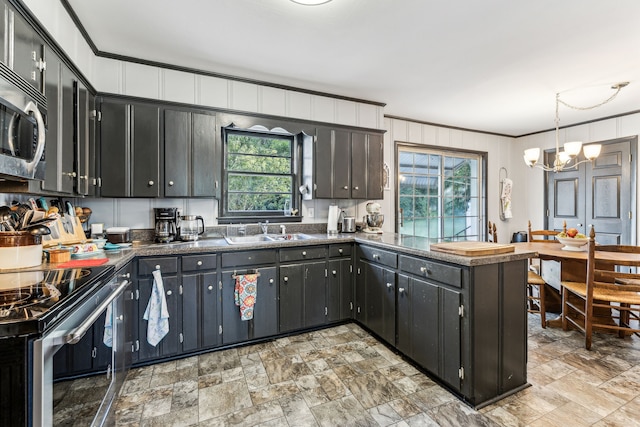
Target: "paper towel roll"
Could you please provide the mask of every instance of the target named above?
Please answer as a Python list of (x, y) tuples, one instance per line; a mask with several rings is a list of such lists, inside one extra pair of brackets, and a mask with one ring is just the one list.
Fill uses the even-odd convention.
[(327, 228), (327, 233), (332, 234), (338, 233), (337, 232), (337, 225), (339, 213), (339, 208), (335, 205), (330, 205), (329, 208)]

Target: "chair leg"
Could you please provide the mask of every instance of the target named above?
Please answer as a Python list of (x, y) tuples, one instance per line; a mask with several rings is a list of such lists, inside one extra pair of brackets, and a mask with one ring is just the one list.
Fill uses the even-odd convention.
[(562, 321), (562, 329), (565, 331), (569, 330), (568, 329), (568, 323), (567, 319), (568, 309), (567, 303), (568, 299), (568, 292), (566, 288), (562, 287), (562, 309), (561, 313)]
[(541, 324), (542, 328), (546, 328), (546, 319), (545, 298), (545, 289), (546, 285), (543, 284), (539, 286), (539, 299), (540, 297), (539, 303), (541, 322)]
[[(630, 322), (630, 314), (629, 310), (630, 306), (629, 304), (621, 303), (619, 311), (619, 326), (629, 328), (631, 327)], [(617, 335), (621, 338), (625, 338), (626, 334), (626, 330), (619, 330)]]
[(585, 317), (584, 321), (585, 333), (585, 348), (590, 351), (592, 343), (593, 321), (593, 302), (585, 298), (584, 304), (585, 302)]

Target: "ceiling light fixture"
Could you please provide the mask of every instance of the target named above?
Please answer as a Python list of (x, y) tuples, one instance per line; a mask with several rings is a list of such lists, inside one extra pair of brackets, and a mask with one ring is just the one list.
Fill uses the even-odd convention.
[(303, 5), (312, 6), (324, 4), (329, 2), (333, 0), (291, 0), (292, 2), (297, 3)]
[[(601, 144), (590, 144), (583, 147), (580, 141), (567, 142), (563, 144), (564, 151), (560, 151), (559, 140), (559, 103), (569, 108), (579, 110), (590, 110), (601, 106), (611, 101), (617, 96), (621, 89), (629, 84), (629, 82), (621, 82), (614, 85), (610, 88), (615, 90), (615, 93), (605, 100), (597, 104), (586, 107), (580, 107), (571, 105), (560, 99), (560, 93), (556, 93), (555, 129), (556, 147), (555, 145), (556, 155), (553, 165), (538, 164), (541, 148), (533, 148), (524, 150), (524, 161), (530, 167), (537, 167), (547, 171), (559, 172), (565, 170), (576, 169), (579, 164), (592, 161), (599, 156), (601, 148)], [(579, 161), (577, 157), (582, 148), (585, 160)], [(572, 159), (576, 163), (571, 163)]]

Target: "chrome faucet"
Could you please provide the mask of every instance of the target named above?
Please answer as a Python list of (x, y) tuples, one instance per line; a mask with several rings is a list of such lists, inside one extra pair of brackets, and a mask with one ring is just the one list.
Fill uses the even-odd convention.
[(282, 235), (286, 234), (286, 226), (283, 224), (280, 225), (281, 233), (282, 234), (284, 234)]
[(268, 226), (269, 222), (267, 219), (265, 223), (259, 222), (259, 225), (262, 230), (263, 234), (265, 234), (265, 236), (268, 232)]

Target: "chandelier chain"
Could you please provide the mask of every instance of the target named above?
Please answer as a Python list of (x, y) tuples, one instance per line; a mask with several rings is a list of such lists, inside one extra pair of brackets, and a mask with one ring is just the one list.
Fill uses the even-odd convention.
[(616, 90), (610, 97), (603, 101), (597, 104), (590, 106), (585, 107), (577, 106), (572, 105), (560, 99), (558, 92), (557, 96), (557, 101), (563, 105), (569, 108), (577, 110), (588, 110), (597, 108), (606, 104), (616, 98), (623, 86), (617, 84)]

